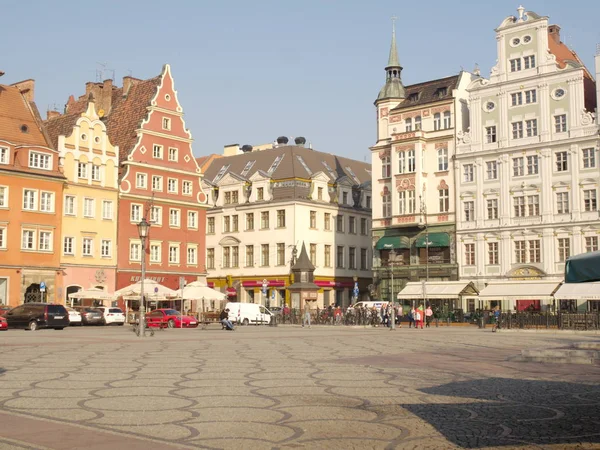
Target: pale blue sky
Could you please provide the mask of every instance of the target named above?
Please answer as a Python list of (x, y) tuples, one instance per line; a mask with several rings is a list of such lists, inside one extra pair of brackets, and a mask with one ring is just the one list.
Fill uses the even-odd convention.
[[(187, 123), (193, 134), (195, 155), (221, 152), (224, 144), (267, 143), (279, 136), (305, 136), (315, 149), (363, 160), (375, 139), (375, 114), (373, 102), (383, 83), (391, 32), (391, 15), (397, 15), (398, 46), (405, 85), (454, 74), (462, 67), (470, 71), (477, 61), (486, 77), (496, 58), (494, 30), (507, 15), (515, 15), (519, 2), (502, 0), (486, 1), (320, 1), (247, 0), (213, 1), (106, 1), (94, 3), (66, 0), (52, 2), (4, 0), (2, 10), (3, 27), (0, 45), (2, 84), (32, 77), (36, 80), (36, 102), (42, 112), (56, 104), (61, 111), (69, 95), (83, 95), (86, 81), (95, 81), (99, 62), (107, 62), (107, 69), (114, 70), (118, 86), (127, 73), (142, 79), (159, 74), (163, 63), (170, 62)], [(592, 72), (596, 43), (600, 43), (600, 0), (567, 1), (526, 1), (522, 6), (545, 16), (561, 26), (563, 40), (578, 53)], [(112, 78), (112, 71), (105, 71), (105, 78)]]

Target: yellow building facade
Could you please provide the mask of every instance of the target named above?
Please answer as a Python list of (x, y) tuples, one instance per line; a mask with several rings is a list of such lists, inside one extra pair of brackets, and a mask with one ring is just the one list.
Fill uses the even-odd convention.
[(50, 134), (54, 133), (60, 160), (60, 167), (68, 181), (64, 191), (61, 245), (61, 266), (64, 272), (65, 301), (69, 302), (69, 294), (82, 289), (100, 288), (107, 292), (114, 292), (116, 276), (117, 250), (118, 165), (118, 147), (112, 145), (108, 137), (105, 124), (101, 120), (91, 97), (86, 111), (80, 114), (61, 115), (49, 119), (47, 128)]

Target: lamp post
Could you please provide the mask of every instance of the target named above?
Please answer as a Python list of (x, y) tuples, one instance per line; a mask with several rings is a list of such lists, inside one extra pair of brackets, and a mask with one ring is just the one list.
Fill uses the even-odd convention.
[(425, 199), (420, 195), (420, 205), (421, 213), (423, 216), (423, 222), (419, 223), (419, 228), (425, 229), (425, 245), (426, 253), (425, 257), (426, 261), (426, 278), (422, 285), (424, 305), (424, 310), (427, 308), (426, 302), (427, 304), (426, 284), (429, 280), (429, 269), (428, 265), (429, 261), (429, 243), (428, 226), (427, 209)]
[(145, 217), (137, 224), (138, 229), (138, 233), (141, 241), (141, 273), (140, 294), (141, 298), (140, 303), (139, 326), (139, 336), (144, 338), (145, 334), (145, 306), (144, 291), (145, 269), (145, 254), (146, 240), (149, 233), (150, 223), (148, 223)]
[(391, 306), (392, 304), (391, 313), (391, 319), (390, 317), (391, 322), (390, 331), (395, 329), (395, 309), (394, 286), (394, 266), (396, 259), (396, 252), (393, 248), (389, 254), (389, 264), (391, 268), (391, 290), (390, 288), (391, 296)]

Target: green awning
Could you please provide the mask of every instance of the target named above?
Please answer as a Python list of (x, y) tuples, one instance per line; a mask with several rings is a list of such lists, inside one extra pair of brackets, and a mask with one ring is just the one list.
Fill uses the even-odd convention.
[(378, 250), (406, 249), (410, 248), (410, 243), (408, 238), (404, 236), (384, 236), (378, 240), (375, 247), (377, 251)]
[(435, 233), (422, 234), (418, 237), (415, 244), (417, 248), (436, 247), (450, 247), (450, 241), (448, 233), (438, 232), (433, 232)]

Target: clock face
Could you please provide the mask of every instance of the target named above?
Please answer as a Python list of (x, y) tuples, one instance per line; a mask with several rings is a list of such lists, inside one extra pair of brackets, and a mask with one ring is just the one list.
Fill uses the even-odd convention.
[(495, 103), (491, 101), (490, 101), (486, 103), (486, 110), (488, 111), (492, 111), (495, 107)]
[(556, 89), (554, 94), (556, 98), (561, 98), (565, 95), (565, 91), (563, 89), (559, 88), (557, 89)]

